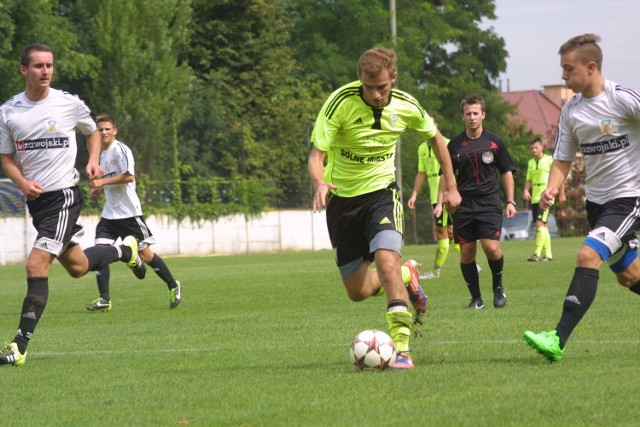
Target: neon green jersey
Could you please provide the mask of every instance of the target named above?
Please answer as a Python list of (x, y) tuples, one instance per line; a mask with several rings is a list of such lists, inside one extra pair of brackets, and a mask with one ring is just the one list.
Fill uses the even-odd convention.
[(528, 161), (526, 180), (532, 182), (531, 191), (531, 203), (538, 203), (540, 199), (541, 194), (546, 187), (550, 173), (551, 167), (553, 161), (552, 156), (548, 154), (544, 154), (540, 160), (533, 158)]
[[(429, 195), (431, 203), (433, 204), (437, 203), (438, 190), (441, 172), (441, 167), (430, 145), (426, 141), (418, 147), (418, 172), (425, 173), (429, 188)], [(447, 145), (450, 139), (444, 138)]]
[(312, 141), (316, 148), (327, 153), (327, 164), (324, 171), (324, 181), (338, 187), (333, 193), (342, 197), (352, 197), (386, 188), (395, 180), (395, 152), (397, 140), (405, 130), (411, 128), (417, 131), (426, 139), (434, 138), (437, 130), (432, 119), (412, 96), (400, 90), (392, 89), (388, 105), (382, 108), (367, 106), (362, 97), (362, 85), (360, 81), (355, 81), (340, 88), (330, 95), (318, 115), (312, 134)]

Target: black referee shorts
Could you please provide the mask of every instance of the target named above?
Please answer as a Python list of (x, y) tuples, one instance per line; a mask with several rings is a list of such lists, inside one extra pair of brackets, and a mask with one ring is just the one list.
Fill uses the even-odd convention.
[(462, 202), (456, 211), (453, 215), (454, 235), (454, 241), (461, 244), (474, 242), (480, 239), (499, 240), (502, 227), (502, 213), (501, 202), (499, 193), (495, 193), (490, 195), (478, 197), (463, 197)]

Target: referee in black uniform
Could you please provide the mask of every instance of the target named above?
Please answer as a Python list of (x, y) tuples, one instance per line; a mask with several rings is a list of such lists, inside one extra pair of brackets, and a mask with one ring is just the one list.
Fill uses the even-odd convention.
[(476, 268), (477, 241), (479, 240), (486, 255), (491, 272), (494, 297), (493, 303), (495, 308), (503, 308), (507, 301), (502, 282), (504, 259), (500, 245), (500, 236), (502, 228), (502, 210), (500, 192), (496, 171), (501, 174), (507, 202), (506, 209), (507, 217), (512, 218), (516, 212), (514, 196), (514, 180), (513, 173), (516, 169), (505, 145), (500, 137), (484, 129), (482, 124), (485, 117), (485, 104), (482, 97), (476, 94), (465, 97), (461, 102), (462, 118), (465, 124), (465, 131), (452, 139), (448, 146), (462, 202), (453, 216), (455, 242), (461, 245), (461, 266), (462, 274), (471, 295), (471, 301), (466, 308), (473, 309), (482, 309), (484, 305), (481, 295), (478, 272)]

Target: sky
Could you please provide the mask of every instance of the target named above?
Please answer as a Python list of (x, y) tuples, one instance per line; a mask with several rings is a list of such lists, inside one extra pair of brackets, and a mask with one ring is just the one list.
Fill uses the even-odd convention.
[(599, 44), (603, 51), (603, 62), (602, 73), (607, 78), (628, 87), (640, 90), (640, 0), (495, 0), (497, 20), (486, 23), (506, 42), (506, 49), (509, 54), (507, 61), (507, 71), (500, 77), (503, 91), (540, 90), (544, 85), (563, 84), (561, 77), (560, 57), (557, 52), (560, 46), (573, 36), (588, 33), (593, 33), (601, 36), (602, 40)]

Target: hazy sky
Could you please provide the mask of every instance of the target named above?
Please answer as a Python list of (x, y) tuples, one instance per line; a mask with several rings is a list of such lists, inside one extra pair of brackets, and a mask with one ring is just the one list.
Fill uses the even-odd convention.
[(602, 37), (600, 45), (603, 50), (603, 75), (607, 78), (628, 87), (640, 90), (640, 0), (495, 0), (497, 20), (487, 23), (505, 40), (508, 53), (506, 73), (501, 76), (503, 90), (507, 91), (508, 78), (510, 91), (541, 89), (543, 85), (562, 84), (560, 62), (558, 53), (559, 46), (573, 36), (586, 33), (595, 33)]

